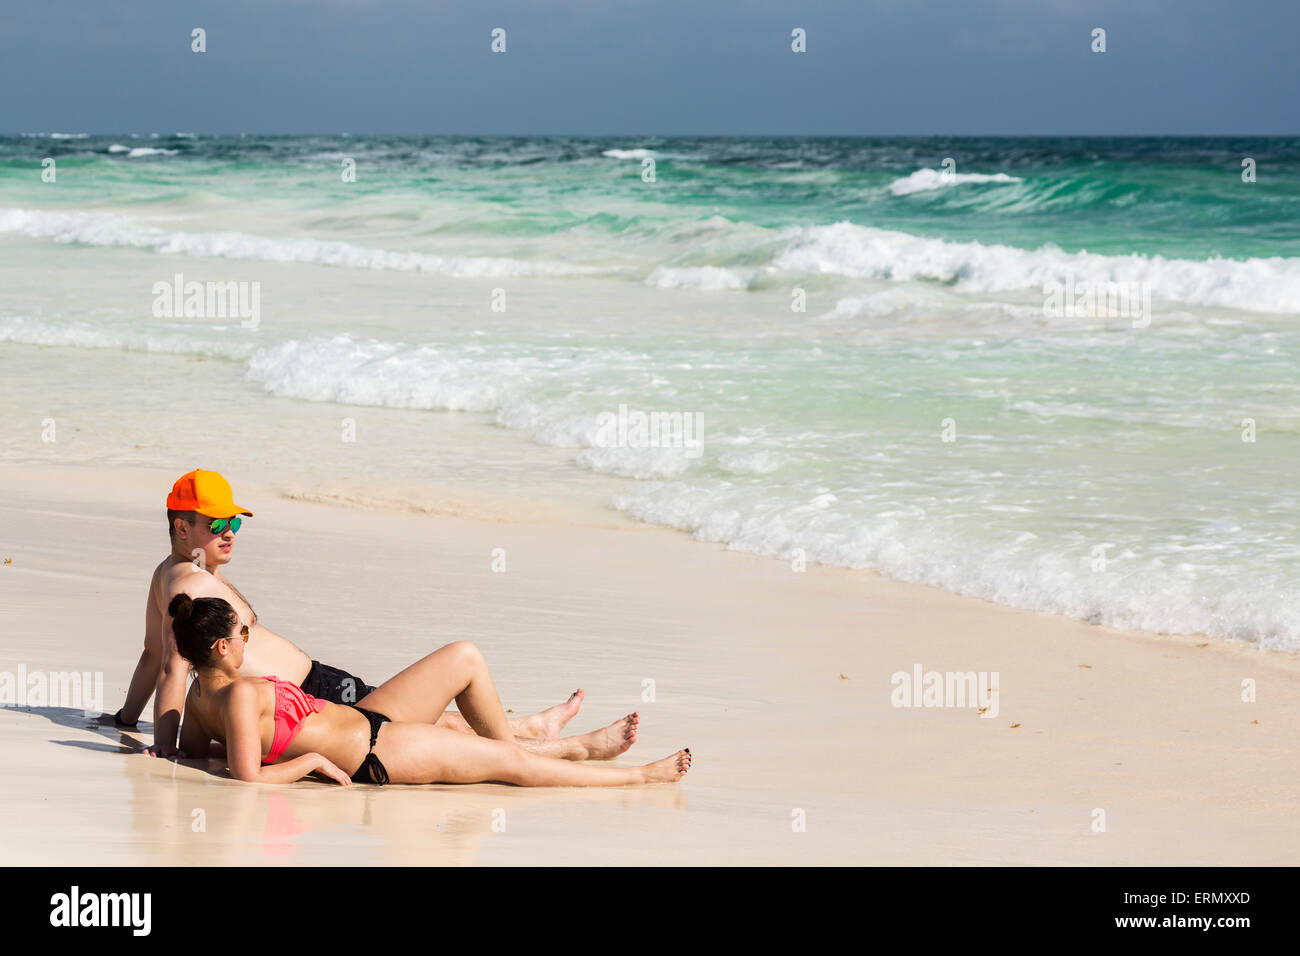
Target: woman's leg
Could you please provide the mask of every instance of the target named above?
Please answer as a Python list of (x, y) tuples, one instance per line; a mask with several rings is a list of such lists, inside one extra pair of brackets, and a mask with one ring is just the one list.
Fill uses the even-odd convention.
[(525, 786), (621, 786), (653, 782), (676, 782), (688, 771), (692, 759), (688, 750), (680, 751), (663, 760), (640, 767), (596, 767), (532, 753), (504, 741), (469, 736), (421, 723), (387, 723), (382, 726), (374, 751), (385, 767), (392, 783), (460, 783), (501, 782)]
[(532, 753), (569, 760), (610, 760), (624, 753), (636, 742), (639, 723), (639, 712), (634, 712), (597, 731), (558, 739), (538, 739), (516, 736), (515, 742)]
[(429, 655), (421, 661), (405, 669), (358, 702), (358, 706), (385, 714), (394, 722), (432, 723), (455, 699), (461, 715), (478, 735), (513, 742), (514, 734), (502, 707), (486, 663), (475, 645), (469, 642), (454, 642)]
[[(537, 738), (516, 734), (514, 740), (520, 746), (534, 753), (569, 760), (608, 760), (623, 754), (636, 742), (639, 723), (639, 712), (634, 712), (601, 729), (584, 734), (555, 739)], [(473, 729), (461, 719), (464, 730), (438, 720), (434, 726), (475, 736)]]

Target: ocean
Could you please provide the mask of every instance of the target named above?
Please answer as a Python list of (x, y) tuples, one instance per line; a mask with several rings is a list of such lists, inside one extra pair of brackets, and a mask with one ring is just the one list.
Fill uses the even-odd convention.
[(619, 513), (781, 561), (875, 569), (897, 579), (1115, 626), (1196, 634), (1300, 651), (1300, 138), (1116, 138), (228, 137), (34, 134), (0, 137), (0, 457), (15, 468), (74, 462), (105, 467), (218, 468), (231, 477), (275, 481), (321, 501), (510, 517), (520, 501), (560, 502), (577, 516)]

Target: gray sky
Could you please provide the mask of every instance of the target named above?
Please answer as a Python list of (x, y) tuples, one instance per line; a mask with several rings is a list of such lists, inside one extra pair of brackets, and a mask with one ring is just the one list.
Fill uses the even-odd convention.
[[(847, 134), (1295, 134), (1300, 126), (1300, 73), (1294, 45), (1300, 33), (1300, 2), (1285, 0), (817, 0), (783, 3), (772, 0), (285, 0), (8, 0), (0, 10), (0, 131), (577, 134)], [(806, 28), (808, 53), (791, 53), (791, 29)], [(207, 29), (207, 53), (190, 52), (190, 30)], [(493, 27), (507, 30), (507, 53), (488, 50)], [(1107, 30), (1107, 53), (1090, 52), (1092, 28)]]

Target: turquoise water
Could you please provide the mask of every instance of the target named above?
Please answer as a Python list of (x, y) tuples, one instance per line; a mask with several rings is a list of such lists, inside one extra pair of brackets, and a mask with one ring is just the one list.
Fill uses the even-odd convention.
[[(543, 487), (759, 554), (861, 567), (1011, 604), (1112, 624), (1219, 636), (1300, 650), (1300, 524), (1294, 480), (1300, 457), (1300, 139), (761, 139), (29, 137), (0, 138), (0, 399), (7, 424), (0, 452), (15, 463), (59, 459), (191, 467), (195, 447), (170, 416), (201, 408), (242, 451), (221, 451), (223, 469), (322, 482), (346, 478), (350, 492), (390, 499), (449, 484), (521, 495)], [(260, 283), (263, 314), (251, 329), (228, 315), (156, 316), (152, 286), (180, 272), (186, 280)], [(699, 417), (702, 446), (608, 444), (600, 427), (619, 408)], [(1052, 283), (1082, 288), (1121, 283), (1148, 297), (1142, 314), (1048, 308)], [(74, 439), (43, 447), (33, 442), (46, 415), (81, 422)], [(359, 454), (337, 438), (343, 416), (384, 439)], [(57, 183), (40, 182), (43, 158), (56, 160)], [(341, 180), (343, 160), (356, 160), (356, 182)], [(1245, 157), (1255, 160), (1257, 182), (1242, 182)]]
[[(32, 163), (52, 156), (63, 172), (58, 189), (39, 194), (42, 203), (75, 208), (100, 204), (201, 206), (210, 201), (270, 202), (307, 213), (340, 202), (324, 226), (354, 222), (385, 232), (385, 210), (407, 242), (453, 235), (488, 247), (564, 234), (610, 240), (609, 257), (637, 254), (646, 241), (671, 238), (688, 221), (715, 215), (768, 230), (845, 220), (913, 234), (1035, 248), (1050, 243), (1068, 252), (1143, 253), (1186, 258), (1295, 256), (1300, 247), (1295, 225), (1300, 196), (1300, 140), (1294, 139), (715, 139), (645, 139), (634, 145), (582, 138), (138, 138), (106, 136), (69, 139), (0, 136), (0, 196), (8, 206), (32, 201)], [(949, 157), (956, 177), (1000, 175), (1013, 181), (957, 182), (961, 188), (924, 189), (909, 176), (939, 167)], [(693, 249), (687, 258), (723, 266), (761, 261), (761, 254), (738, 241), (734, 250)], [(642, 153), (656, 159), (658, 183), (637, 189)], [(340, 181), (340, 161), (355, 158), (360, 173), (353, 184)], [(1241, 161), (1248, 156), (1257, 162), (1257, 183), (1241, 182)]]

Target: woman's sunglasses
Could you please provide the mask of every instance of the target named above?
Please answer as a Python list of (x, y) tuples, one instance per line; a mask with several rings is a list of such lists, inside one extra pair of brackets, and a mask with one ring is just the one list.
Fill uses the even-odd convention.
[(232, 518), (213, 520), (210, 525), (210, 531), (215, 534), (223, 534), (228, 526), (232, 533), (237, 533), (240, 529), (242, 522), (241, 517), (237, 516)]
[[(246, 645), (248, 643), (250, 635), (249, 629), (247, 625), (242, 625), (239, 632)], [(226, 638), (219, 638), (210, 645), (209, 649), (221, 640)]]

